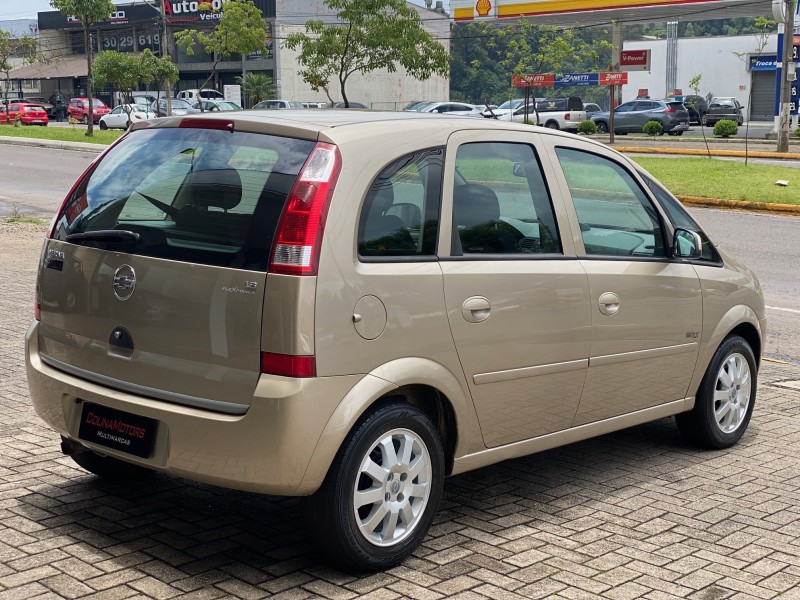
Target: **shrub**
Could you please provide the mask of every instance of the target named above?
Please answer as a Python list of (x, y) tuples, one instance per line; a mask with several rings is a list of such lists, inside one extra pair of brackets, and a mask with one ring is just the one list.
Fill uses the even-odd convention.
[(796, 132), (794, 132), (796, 136), (800, 137), (800, 127), (799, 127), (794, 131)]
[(592, 120), (586, 120), (579, 123), (577, 128), (577, 132), (579, 133), (591, 135), (597, 133), (597, 126)]
[(737, 133), (738, 129), (738, 125), (735, 121), (726, 119), (722, 119), (715, 124), (713, 130), (714, 135), (726, 138)]
[(643, 132), (650, 136), (661, 135), (663, 132), (663, 128), (660, 122), (652, 120), (646, 123), (643, 127)]

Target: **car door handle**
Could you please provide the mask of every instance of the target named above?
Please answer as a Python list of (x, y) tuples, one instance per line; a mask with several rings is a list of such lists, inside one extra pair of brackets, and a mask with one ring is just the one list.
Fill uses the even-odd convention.
[(614, 315), (618, 312), (620, 305), (619, 297), (615, 293), (609, 292), (604, 292), (599, 299), (599, 308), (601, 313), (610, 316)]
[(491, 310), (491, 304), (487, 298), (479, 296), (467, 298), (462, 305), (462, 314), (465, 320), (472, 323), (478, 323), (486, 320), (489, 318)]

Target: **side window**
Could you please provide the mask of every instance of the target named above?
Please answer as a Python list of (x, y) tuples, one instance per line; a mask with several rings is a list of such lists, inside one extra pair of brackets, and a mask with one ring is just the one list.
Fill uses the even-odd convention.
[(612, 160), (586, 152), (564, 148), (557, 148), (556, 153), (567, 181), (578, 218), (585, 248), (587, 255), (633, 256), (638, 257), (666, 257), (663, 232), (658, 214), (643, 191), (627, 170)]
[(702, 254), (700, 260), (720, 263), (721, 259), (705, 233), (673, 195), (658, 183), (645, 174), (640, 173), (642, 177), (663, 208), (672, 223), (674, 227), (686, 229), (698, 233), (702, 241)]
[(453, 255), (519, 254), (523, 255), (561, 253), (558, 230), (550, 198), (535, 151), (529, 144), (487, 142), (463, 144), (458, 148), (456, 159), (456, 176), (453, 193)]
[(363, 257), (435, 257), (438, 225), (444, 152), (443, 148), (434, 148), (408, 155), (394, 162), (384, 169), (374, 181), (366, 195), (359, 221), (358, 238), (358, 252)]
[(633, 102), (628, 102), (630, 103), (626, 103), (619, 105), (615, 111), (616, 112), (620, 113), (625, 112), (630, 112), (634, 110), (635, 103)]

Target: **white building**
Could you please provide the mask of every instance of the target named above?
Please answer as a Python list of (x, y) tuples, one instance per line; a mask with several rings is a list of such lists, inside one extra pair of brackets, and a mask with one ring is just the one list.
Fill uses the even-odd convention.
[[(776, 81), (775, 63), (777, 48), (777, 34), (771, 34), (766, 39), (766, 43), (759, 53), (760, 39), (754, 35), (720, 37), (680, 38), (677, 44), (677, 61), (676, 88), (681, 90), (683, 94), (694, 94), (689, 85), (690, 79), (700, 75), (700, 96), (734, 96), (745, 106), (746, 118), (761, 121), (772, 121), (774, 116)], [(651, 98), (664, 98), (674, 90), (666, 90), (667, 56), (667, 39), (641, 41), (627, 41), (623, 43), (623, 50), (651, 49), (651, 70), (647, 72), (628, 72), (628, 85), (622, 86), (622, 100), (626, 101), (636, 97), (640, 89), (646, 89)]]

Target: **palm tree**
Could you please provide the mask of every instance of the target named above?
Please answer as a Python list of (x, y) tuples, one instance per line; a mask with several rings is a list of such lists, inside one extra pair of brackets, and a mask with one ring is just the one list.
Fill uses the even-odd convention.
[(242, 86), (245, 97), (249, 99), (251, 106), (265, 99), (270, 98), (275, 96), (277, 92), (273, 78), (264, 73), (256, 72), (248, 72), (242, 77), (237, 77), (237, 83)]

